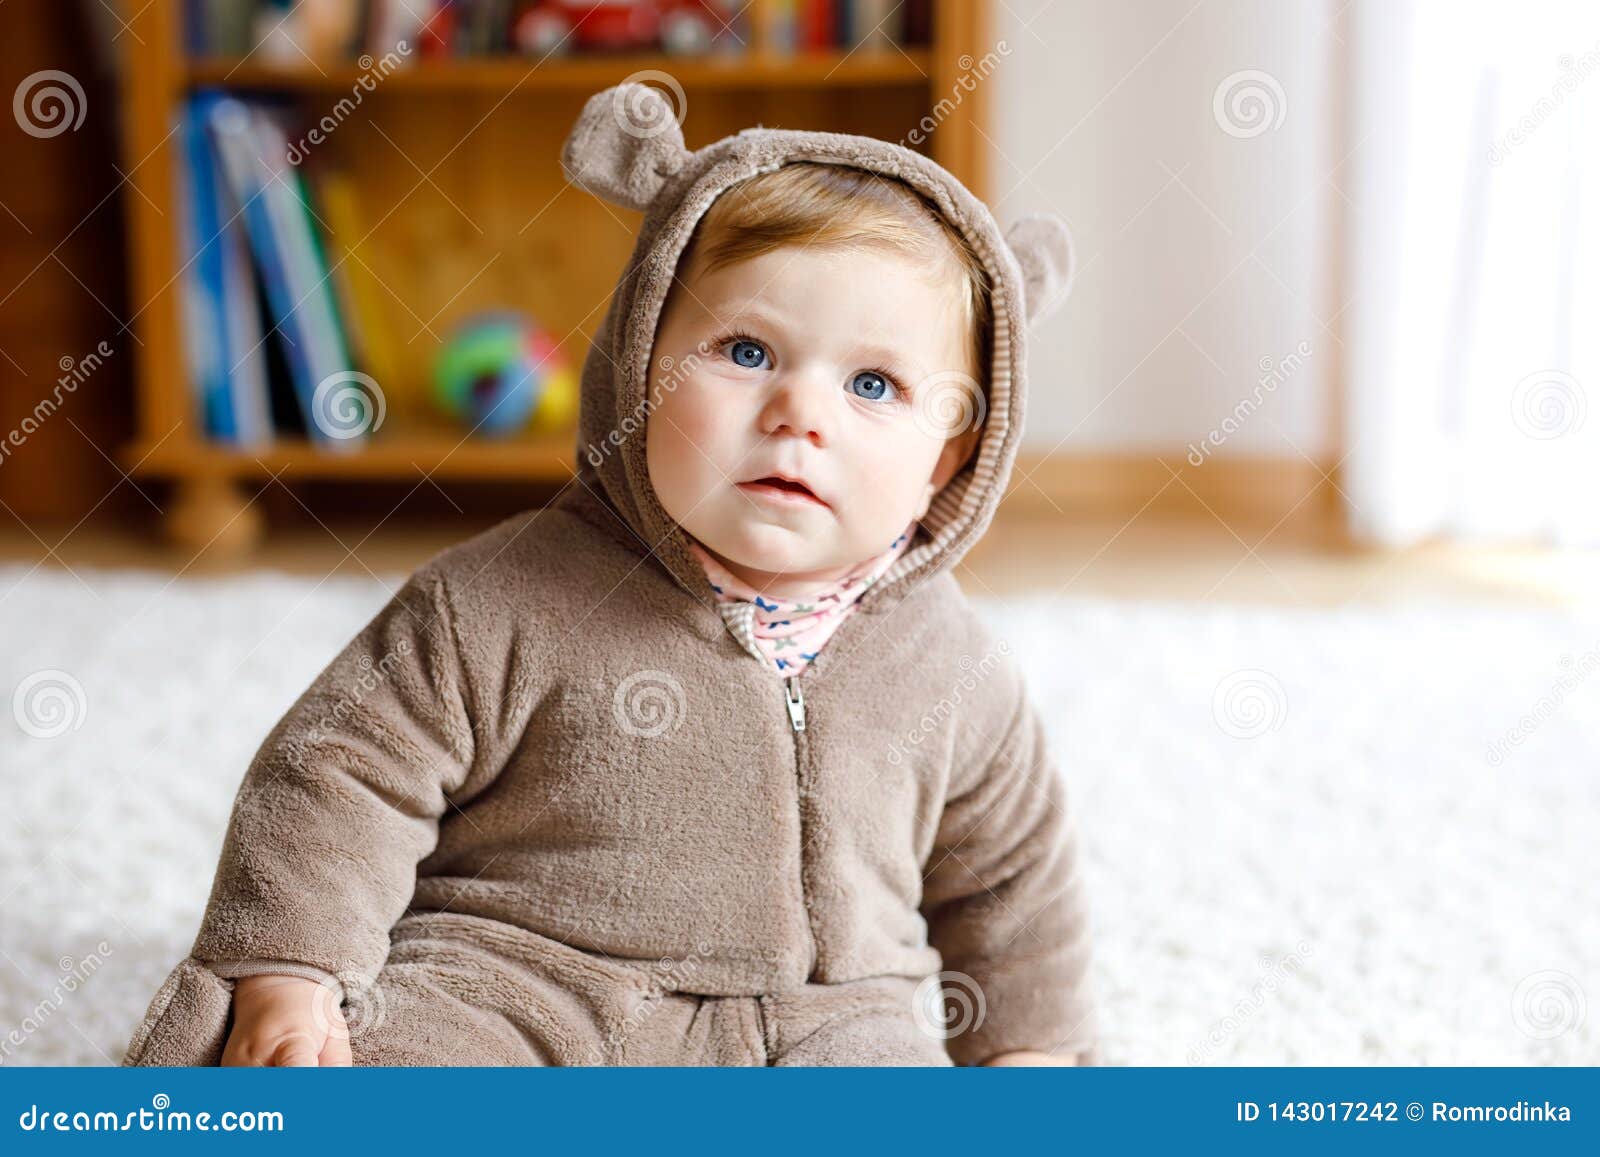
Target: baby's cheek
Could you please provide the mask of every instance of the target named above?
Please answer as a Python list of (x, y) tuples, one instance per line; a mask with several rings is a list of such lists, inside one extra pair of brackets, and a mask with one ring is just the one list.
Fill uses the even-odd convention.
[(702, 382), (691, 380), (680, 383), (664, 408), (668, 410), (672, 422), (682, 433), (682, 437), (693, 446), (708, 447), (719, 444), (737, 419), (733, 407), (723, 393)]
[(671, 489), (683, 500), (692, 503), (700, 500), (711, 486), (721, 477), (722, 439), (726, 437), (727, 422), (719, 419), (714, 406), (709, 405), (704, 391), (679, 382), (675, 391), (662, 396), (662, 401), (650, 414), (647, 427), (650, 451), (650, 464), (658, 489)]
[(913, 501), (921, 492), (932, 472), (927, 439), (898, 431), (890, 435), (882, 437), (857, 450), (857, 472), (861, 493), (873, 495), (879, 508), (887, 508), (886, 517), (896, 517), (893, 512)]

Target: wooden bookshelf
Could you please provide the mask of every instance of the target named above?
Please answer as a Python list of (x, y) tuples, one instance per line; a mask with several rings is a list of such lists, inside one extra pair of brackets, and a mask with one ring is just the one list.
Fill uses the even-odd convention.
[[(385, 90), (440, 92), (581, 91), (587, 95), (644, 70), (667, 72), (687, 88), (748, 89), (755, 86), (799, 87), (823, 84), (861, 86), (922, 84), (932, 64), (926, 49), (866, 54), (818, 53), (699, 59), (657, 55), (551, 60), (533, 69), (531, 61), (515, 58), (429, 62), (392, 75), (382, 82)], [(364, 72), (355, 65), (283, 68), (244, 61), (203, 59), (189, 62), (185, 74), (188, 84), (261, 91), (348, 92)]]
[(384, 383), (386, 423), (357, 449), (324, 450), (298, 438), (245, 449), (208, 439), (186, 376), (180, 292), (175, 117), (187, 95), (203, 86), (274, 95), (304, 108), (308, 124), (321, 116), (364, 75), (355, 62), (276, 66), (256, 61), (184, 57), (179, 0), (124, 4), (124, 173), (135, 344), (136, 436), (123, 455), (132, 474), (172, 481), (167, 530), (188, 548), (248, 548), (264, 530), (251, 483), (416, 481), (422, 472), (437, 480), (562, 482), (575, 467), (574, 431), (482, 439), (432, 413), (426, 401), (431, 358), (455, 321), (488, 308), (522, 309), (559, 338), (566, 360), (578, 367), (633, 245), (639, 218), (566, 185), (559, 163), (560, 147), (588, 95), (638, 73), (669, 73), (685, 91), (685, 140), (692, 149), (751, 125), (853, 132), (899, 141), (945, 96), (959, 100), (921, 147), (985, 197), (986, 85), (962, 92), (958, 80), (992, 47), (988, 0), (935, 0), (932, 44), (913, 48), (779, 54), (761, 42), (768, 0), (756, 0), (752, 52), (734, 57), (631, 56), (423, 60), (387, 76), (319, 146), (315, 161), (349, 174), (359, 187), (367, 230), (358, 251), (384, 288), (385, 329), (394, 336), (398, 380)]

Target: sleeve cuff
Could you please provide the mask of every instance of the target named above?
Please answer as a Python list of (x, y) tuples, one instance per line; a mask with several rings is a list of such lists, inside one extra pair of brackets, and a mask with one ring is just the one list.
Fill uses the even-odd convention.
[(982, 1005), (966, 1009), (966, 1023), (956, 1018), (951, 1028), (961, 1028), (946, 1039), (946, 1050), (956, 1065), (978, 1065), (1002, 1053), (1027, 1050), (1061, 1056), (1086, 1052), (1085, 1064), (1100, 1064), (1098, 1012), (1085, 986), (1063, 983), (1057, 979), (1061, 971), (1036, 960), (1010, 966), (1001, 964), (972, 971), (971, 981), (982, 995)]
[(300, 962), (268, 959), (250, 959), (246, 960), (202, 961), (204, 965), (220, 977), (232, 979), (261, 975), (292, 975), (326, 984), (342, 992), (344, 987), (336, 975), (320, 968)]

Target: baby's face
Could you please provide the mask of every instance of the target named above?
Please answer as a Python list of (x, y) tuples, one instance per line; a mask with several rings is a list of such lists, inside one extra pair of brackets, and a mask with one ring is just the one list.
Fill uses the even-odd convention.
[[(938, 270), (877, 250), (784, 248), (701, 275), (694, 260), (670, 292), (653, 346), (646, 440), (650, 478), (666, 512), (739, 577), (771, 595), (793, 595), (843, 576), (859, 563), (885, 551), (960, 467), (977, 440), (983, 411), (972, 374), (971, 338), (959, 313), (964, 285)], [(755, 483), (777, 473), (806, 483), (814, 498)]]

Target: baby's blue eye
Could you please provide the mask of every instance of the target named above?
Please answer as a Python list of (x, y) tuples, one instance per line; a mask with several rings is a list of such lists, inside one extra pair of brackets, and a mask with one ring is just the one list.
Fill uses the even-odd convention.
[(766, 351), (759, 343), (745, 339), (738, 339), (729, 343), (729, 355), (736, 365), (750, 369), (762, 368), (766, 358)]
[(893, 392), (892, 388), (883, 376), (874, 371), (863, 371), (855, 375), (851, 383), (852, 389), (859, 396), (872, 401), (880, 400)]

